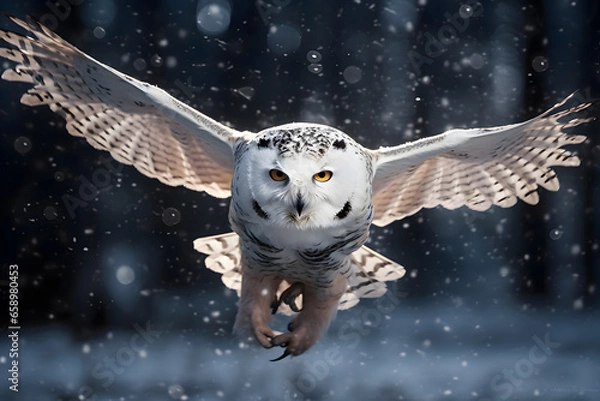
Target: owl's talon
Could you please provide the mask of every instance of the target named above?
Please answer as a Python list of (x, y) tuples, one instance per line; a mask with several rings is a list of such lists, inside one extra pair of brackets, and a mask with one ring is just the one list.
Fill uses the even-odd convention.
[(281, 305), (283, 303), (289, 306), (292, 311), (297, 313), (303, 310), (297, 306), (296, 302), (296, 298), (303, 293), (304, 289), (304, 284), (297, 282), (291, 285), (284, 291), (282, 293), (280, 297), (273, 300), (270, 306), (271, 308), (271, 312), (274, 316)]
[(297, 313), (301, 311), (303, 309), (298, 308), (295, 302), (295, 299), (288, 303), (286, 302), (290, 307), (292, 311)]
[(285, 358), (290, 355), (292, 354), (286, 349), (280, 357), (270, 360), (272, 362), (279, 361)]
[(301, 328), (297, 328), (297, 332), (290, 332), (282, 334), (275, 336), (271, 341), (272, 346), (278, 346), (285, 347), (285, 351), (284, 354), (288, 354), (296, 356), (303, 353), (314, 344), (315, 341), (309, 337), (307, 337)]
[(292, 333), (286, 333), (278, 335), (271, 339), (271, 344), (274, 346), (279, 346), (286, 347), (289, 345), (290, 341), (292, 338)]
[(281, 299), (274, 299), (270, 306), (271, 308), (271, 312), (274, 316), (275, 315), (278, 309), (281, 304)]
[(295, 312), (299, 312), (303, 309), (297, 307), (296, 301), (297, 297), (304, 292), (304, 284), (300, 282), (296, 282), (289, 287), (281, 294), (279, 302), (282, 302), (286, 304)]
[(268, 349), (273, 347), (272, 340), (278, 336), (267, 326), (260, 328), (255, 330), (255, 337), (261, 346)]

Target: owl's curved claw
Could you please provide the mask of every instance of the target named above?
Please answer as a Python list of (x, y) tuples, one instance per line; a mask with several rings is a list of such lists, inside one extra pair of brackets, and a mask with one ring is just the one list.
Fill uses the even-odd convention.
[(275, 314), (282, 303), (288, 305), (293, 312), (299, 312), (303, 309), (297, 306), (296, 301), (297, 297), (304, 292), (304, 283), (296, 282), (291, 285), (284, 291), (282, 293), (279, 299), (274, 299), (271, 304), (271, 308), (272, 314)]
[(271, 308), (271, 312), (274, 316), (275, 315), (278, 309), (281, 304), (281, 299), (279, 299), (275, 298), (271, 304), (270, 306)]
[(295, 300), (295, 298), (288, 302), (284, 302), (289, 306), (292, 311), (297, 313), (301, 311), (302, 309), (297, 307)]
[(270, 360), (272, 362), (280, 361), (281, 360), (292, 354), (286, 349), (285, 349), (283, 353), (280, 357)]
[(271, 341), (272, 346), (276, 346), (285, 347), (284, 355), (281, 356), (279, 360), (284, 358), (288, 355), (292, 355), (296, 356), (303, 353), (315, 343), (318, 337), (312, 337), (304, 330), (296, 324), (294, 328), (297, 329), (292, 332), (285, 333), (275, 336)]
[(294, 283), (283, 292), (280, 297), (280, 300), (286, 304), (295, 312), (299, 312), (303, 310), (296, 305), (296, 301), (297, 297), (301, 295), (304, 291), (304, 284), (300, 282)]

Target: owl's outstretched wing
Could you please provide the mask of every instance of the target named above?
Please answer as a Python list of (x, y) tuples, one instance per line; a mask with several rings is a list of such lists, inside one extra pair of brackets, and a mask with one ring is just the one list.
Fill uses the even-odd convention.
[(159, 179), (163, 183), (174, 186), (182, 185), (195, 191), (205, 191), (212, 196), (224, 198), (230, 196), (230, 186), (233, 169), (233, 145), (243, 134), (213, 120), (181, 102), (162, 90), (121, 73), (91, 58), (31, 18), (26, 21), (8, 16), (17, 24), (36, 37), (24, 36), (10, 31), (0, 30), (0, 38), (15, 48), (0, 48), (0, 56), (19, 63), (13, 68), (7, 70), (1, 75), (4, 80), (31, 83), (35, 86), (22, 96), (21, 102), (28, 106), (48, 105), (51, 110), (65, 118), (67, 131), (72, 135), (83, 137), (95, 148), (106, 150), (118, 161), (134, 166), (145, 175)]
[(373, 151), (376, 165), (376, 172), (373, 183), (374, 225), (383, 226), (413, 214), (423, 208), (432, 208), (440, 205), (448, 210), (464, 206), (481, 212), (493, 205), (504, 207), (514, 206), (518, 198), (530, 204), (536, 204), (538, 200), (537, 186), (553, 191), (559, 190), (559, 181), (551, 166), (577, 166), (580, 162), (577, 156), (562, 148), (564, 145), (577, 144), (585, 140), (586, 136), (566, 134), (565, 130), (595, 119), (590, 114), (590, 108), (596, 101), (577, 102), (579, 92), (575, 92), (546, 112), (526, 122), (499, 127), (476, 129), (454, 129), (438, 135), (393, 147), (383, 148)]

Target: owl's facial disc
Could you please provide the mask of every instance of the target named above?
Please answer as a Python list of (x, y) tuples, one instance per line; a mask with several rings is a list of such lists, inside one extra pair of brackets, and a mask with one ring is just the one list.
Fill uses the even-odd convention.
[(287, 227), (311, 228), (335, 226), (351, 215), (353, 193), (355, 189), (354, 178), (340, 163), (330, 163), (323, 159), (317, 159), (297, 156), (273, 160), (271, 164), (261, 168), (253, 169), (252, 180), (257, 184), (254, 188), (253, 195), (254, 199), (253, 208), (257, 216), (266, 221)]
[(359, 146), (350, 138), (341, 132), (329, 127), (302, 123), (276, 127), (267, 130), (253, 143), (249, 157), (243, 159), (238, 169), (247, 172), (239, 177), (245, 181), (239, 187), (247, 187), (252, 199), (252, 207), (255, 217), (275, 226), (304, 229), (338, 227), (368, 212), (366, 207), (371, 203), (370, 195), (371, 169)]
[(307, 176), (306, 172), (296, 168), (296, 164), (287, 167), (291, 174), (288, 174), (278, 168), (269, 170), (269, 176), (274, 183), (279, 200), (284, 211), (285, 220), (295, 225), (308, 224), (313, 217), (314, 211), (313, 209), (315, 188), (313, 187), (317, 181), (317, 177), (322, 183), (329, 180), (322, 177), (331, 177), (332, 173), (328, 170), (314, 174), (312, 180), (307, 180)]
[[(290, 212), (289, 216), (292, 221), (302, 221), (303, 212), (307, 212), (307, 199), (311, 198), (310, 193), (312, 188), (307, 188), (311, 183), (309, 185), (305, 185), (306, 177), (303, 177), (305, 172), (295, 171), (291, 179), (290, 176), (281, 170), (277, 169), (272, 169), (268, 172), (270, 177), (274, 182), (279, 182), (281, 186), (290, 187), (286, 189), (291, 195), (287, 196), (291, 202), (290, 208)], [(333, 176), (333, 172), (325, 169), (318, 172), (312, 175), (312, 186), (316, 183), (324, 183), (330, 181)]]

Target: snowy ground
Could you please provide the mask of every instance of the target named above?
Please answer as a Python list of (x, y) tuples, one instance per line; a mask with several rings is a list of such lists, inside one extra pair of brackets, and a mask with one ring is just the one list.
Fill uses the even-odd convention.
[[(184, 322), (169, 321), (168, 313), (153, 320), (132, 323), (131, 330), (115, 330), (80, 339), (65, 327), (47, 325), (21, 330), (21, 380), (17, 399), (4, 385), (0, 391), (1, 400), (175, 400), (213, 400), (226, 399), (249, 400), (344, 400), (387, 399), (410, 400), (542, 400), (597, 400), (600, 395), (599, 313), (566, 313), (511, 309), (504, 307), (479, 308), (455, 307), (406, 307), (396, 298), (389, 297), (377, 302), (363, 302), (359, 308), (339, 313), (324, 340), (305, 355), (275, 363), (268, 360), (280, 355), (282, 349), (266, 350), (236, 341), (229, 333), (229, 322), (217, 320), (196, 328), (183, 328)], [(0, 345), (4, 349), (9, 345), (4, 338)]]

